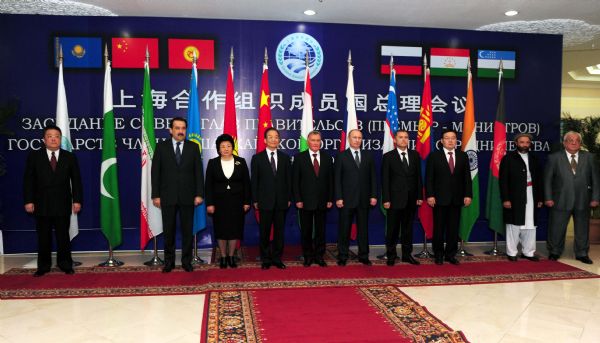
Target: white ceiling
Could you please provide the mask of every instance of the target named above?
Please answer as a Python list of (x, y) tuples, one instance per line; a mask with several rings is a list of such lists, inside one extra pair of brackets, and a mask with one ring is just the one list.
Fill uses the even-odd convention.
[[(600, 84), (600, 82), (574, 81), (566, 72), (573, 71), (584, 72), (585, 67), (600, 62), (600, 8), (600, 0), (371, 0), (161, 0), (0, 0), (0, 13), (25, 13), (71, 15), (100, 15), (237, 19), (319, 22), (467, 29), (484, 29), (498, 31), (556, 33), (564, 35), (564, 53), (563, 82), (574, 84)], [(520, 13), (512, 18), (503, 14), (508, 10), (516, 10)], [(309, 8), (318, 12), (313, 16), (307, 16), (302, 13)], [(572, 19), (566, 21), (549, 19)]]

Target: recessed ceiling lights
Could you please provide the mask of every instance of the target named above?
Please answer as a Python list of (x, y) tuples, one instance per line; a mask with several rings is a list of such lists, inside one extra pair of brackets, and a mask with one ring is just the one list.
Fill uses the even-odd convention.
[(506, 11), (505, 14), (507, 16), (514, 16), (518, 14), (519, 12), (515, 10), (508, 10), (510, 11)]
[(313, 10), (307, 9), (309, 10), (305, 10), (303, 13), (308, 16), (312, 16), (316, 14), (317, 13)]

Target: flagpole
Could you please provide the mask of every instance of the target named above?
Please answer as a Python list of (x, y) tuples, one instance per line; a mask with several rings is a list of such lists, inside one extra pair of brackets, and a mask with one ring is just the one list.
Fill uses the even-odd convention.
[[(153, 258), (148, 261), (144, 262), (144, 265), (149, 266), (160, 266), (164, 265), (164, 262), (158, 255), (157, 241), (156, 236), (153, 235), (152, 239), (153, 241)], [(150, 56), (148, 48), (148, 46), (146, 46), (146, 52), (145, 61), (148, 65), (149, 68), (150, 59)]]
[[(503, 256), (506, 254), (505, 253), (499, 250), (498, 247), (498, 233), (495, 230), (494, 233), (493, 247), (489, 250), (483, 253), (492, 256)], [(498, 87), (500, 86), (501, 78), (502, 80), (503, 70), (503, 61), (501, 60), (500, 59), (498, 75), (499, 73), (498, 83)]]
[[(472, 256), (474, 255), (470, 253), (464, 248), (466, 244), (466, 242), (462, 239), (460, 239), (460, 245), (458, 251), (456, 255), (459, 256), (463, 257), (468, 256)], [(468, 60), (468, 72), (467, 76), (468, 80), (468, 86), (469, 84), (469, 80), (471, 72), (471, 68), (470, 57)]]
[[(419, 223), (422, 229), (423, 233), (423, 246), (422, 251), (419, 252), (413, 255), (414, 257), (421, 258), (431, 258), (434, 256), (428, 249), (427, 242), (427, 238), (426, 234), (425, 229), (420, 220), (419, 219)], [(428, 71), (427, 62), (427, 58), (426, 53), (423, 58), (424, 81), (425, 83), (427, 76)], [(420, 206), (427, 206), (429, 205), (425, 202)]]

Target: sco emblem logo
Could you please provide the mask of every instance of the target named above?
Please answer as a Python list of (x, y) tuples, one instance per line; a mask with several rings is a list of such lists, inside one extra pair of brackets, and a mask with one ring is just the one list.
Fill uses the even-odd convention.
[(278, 45), (276, 52), (276, 60), (279, 70), (289, 79), (296, 81), (304, 81), (305, 74), (306, 56), (308, 53), (308, 61), (311, 78), (318, 74), (323, 64), (324, 58), (323, 51), (318, 41), (308, 34), (300, 33), (293, 33), (282, 39)]

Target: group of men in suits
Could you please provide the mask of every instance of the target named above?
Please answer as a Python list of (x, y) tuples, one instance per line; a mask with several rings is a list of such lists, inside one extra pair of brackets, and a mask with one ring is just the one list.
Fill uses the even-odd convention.
[[(264, 136), (266, 149), (251, 158), (251, 183), (253, 203), (258, 212), (261, 266), (265, 270), (273, 266), (285, 270), (282, 260), (285, 217), (293, 199), (298, 210), (305, 267), (315, 263), (324, 267), (326, 211), (335, 205), (338, 209), (338, 266), (345, 266), (349, 257), (349, 243), (352, 226), (356, 223), (359, 262), (369, 266), (368, 221), (369, 209), (377, 205), (377, 190), (375, 165), (371, 153), (362, 148), (362, 134), (358, 129), (348, 132), (349, 147), (334, 159), (321, 148), (322, 137), (318, 131), (310, 132), (307, 139), (308, 149), (296, 155), (293, 163), (288, 155), (279, 150), (280, 136), (276, 128), (268, 128)], [(535, 254), (536, 209), (544, 204), (550, 208), (548, 243), (549, 259), (557, 260), (563, 252), (568, 219), (573, 215), (575, 226), (575, 255), (577, 260), (590, 265), (588, 235), (590, 208), (598, 206), (600, 199), (600, 181), (595, 156), (581, 149), (581, 135), (575, 132), (568, 132), (563, 139), (564, 150), (551, 154), (543, 173), (536, 158), (529, 151), (532, 139), (527, 133), (515, 136), (516, 150), (507, 154), (500, 163), (500, 182), (507, 236), (508, 260), (517, 261), (517, 244), (523, 245), (521, 257), (534, 261), (540, 260)], [(412, 225), (417, 207), (424, 206), (423, 199), (433, 208), (434, 224), (433, 247), (436, 264), (441, 265), (444, 261), (457, 265), (458, 230), (461, 207), (470, 205), (472, 197), (469, 157), (457, 148), (457, 131), (444, 129), (441, 140), (442, 149), (432, 152), (427, 161), (424, 181), (419, 155), (408, 148), (409, 138), (407, 131), (401, 130), (395, 133), (395, 149), (384, 154), (382, 164), (382, 204), (387, 213), (385, 240), (387, 264), (393, 266), (397, 258), (397, 241), (400, 234), (402, 252), (401, 261), (415, 265), (420, 263), (412, 257)], [(58, 248), (58, 267), (67, 274), (74, 274), (68, 231), (71, 213), (80, 212), (83, 197), (80, 173), (75, 155), (60, 148), (61, 130), (52, 124), (44, 129), (44, 149), (31, 152), (27, 159), (24, 178), (24, 209), (36, 217), (38, 240), (38, 268), (33, 276), (41, 276), (50, 271), (52, 234), (54, 229)], [(175, 230), (178, 213), (182, 232), (182, 266), (185, 271), (192, 272), (192, 228), (194, 208), (203, 202), (204, 190), (201, 156), (198, 147), (186, 139), (187, 120), (178, 117), (171, 121), (169, 130), (171, 139), (157, 143), (152, 166), (152, 196), (154, 206), (161, 208), (165, 241), (165, 265), (162, 272), (169, 272), (175, 267)]]

